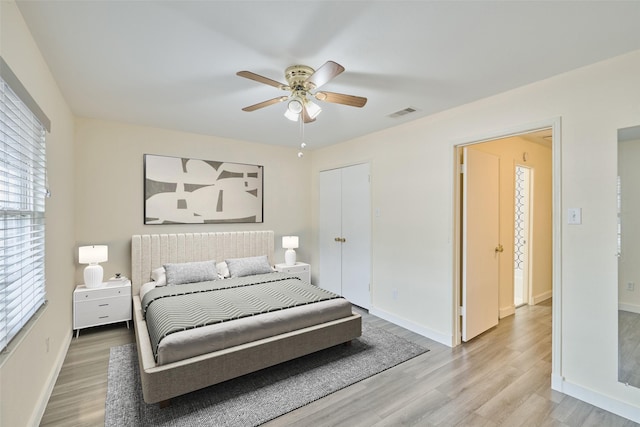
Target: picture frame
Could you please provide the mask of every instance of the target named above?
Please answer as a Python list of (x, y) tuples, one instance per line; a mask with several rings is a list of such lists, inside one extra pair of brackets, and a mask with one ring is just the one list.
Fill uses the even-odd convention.
[(209, 224), (232, 223), (263, 223), (263, 166), (229, 162), (165, 156), (152, 154), (144, 154), (143, 168), (144, 172), (144, 224)]

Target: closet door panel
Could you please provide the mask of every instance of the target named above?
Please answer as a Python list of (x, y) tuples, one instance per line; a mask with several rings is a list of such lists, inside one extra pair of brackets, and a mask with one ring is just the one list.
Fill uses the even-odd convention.
[(342, 260), (342, 295), (354, 304), (367, 309), (370, 305), (371, 244), (371, 225), (370, 178), (369, 163), (342, 168), (342, 185), (341, 189), (342, 209)]
[(341, 169), (322, 171), (319, 175), (319, 277), (317, 283), (319, 287), (342, 295), (341, 283), (342, 279), (342, 243), (335, 238), (340, 238), (342, 233), (341, 226)]

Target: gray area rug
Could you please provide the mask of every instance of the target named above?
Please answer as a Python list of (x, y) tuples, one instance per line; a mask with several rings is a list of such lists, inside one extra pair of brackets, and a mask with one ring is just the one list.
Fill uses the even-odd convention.
[(142, 426), (252, 426), (259, 425), (392, 367), (428, 351), (424, 348), (386, 331), (363, 323), (363, 335), (348, 346), (341, 345), (324, 350), (173, 399), (170, 407), (162, 409), (156, 404), (148, 405), (143, 402), (135, 343), (111, 348), (108, 373), (108, 383), (105, 414), (105, 427)]

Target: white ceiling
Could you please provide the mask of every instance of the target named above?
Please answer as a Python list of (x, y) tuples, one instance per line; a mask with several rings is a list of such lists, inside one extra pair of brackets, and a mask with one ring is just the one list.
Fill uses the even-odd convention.
[[(288, 93), (234, 75), (245, 69), (284, 83), (284, 68), (297, 63), (317, 68), (329, 59), (342, 64), (347, 70), (324, 86), (324, 90), (367, 97), (369, 102), (363, 109), (322, 102), (323, 111), (315, 122), (303, 127), (309, 148), (330, 145), (463, 104), (609, 58), (640, 49), (640, 1), (468, 1), (63, 1), (17, 0), (18, 5), (74, 114), (270, 144), (298, 146), (301, 140), (299, 125), (284, 118), (285, 102), (249, 113), (240, 108)], [(411, 106), (419, 111), (393, 120), (389, 114)]]

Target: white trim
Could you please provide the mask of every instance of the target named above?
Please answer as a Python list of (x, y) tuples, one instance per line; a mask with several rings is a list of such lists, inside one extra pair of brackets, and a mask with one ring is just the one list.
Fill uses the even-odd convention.
[(624, 303), (619, 303), (618, 308), (618, 310), (636, 313), (640, 314), (640, 307), (639, 305)]
[[(554, 382), (552, 377), (552, 388), (563, 393), (590, 404), (640, 424), (640, 407), (605, 395), (579, 385), (571, 383), (563, 378), (556, 378)], [(629, 387), (624, 385), (620, 385), (624, 387)]]
[(515, 314), (515, 305), (510, 305), (512, 306), (503, 307), (499, 309), (499, 319), (501, 319), (512, 315)]
[(540, 294), (532, 296), (531, 299), (530, 305), (536, 305), (553, 297), (553, 292), (554, 291), (550, 290)]
[(61, 347), (61, 351), (58, 353), (54, 367), (49, 376), (46, 383), (47, 385), (43, 391), (39, 399), (35, 409), (30, 418), (28, 425), (35, 427), (39, 426), (43, 416), (62, 367), (72, 340), (73, 332), (69, 331), (64, 339), (64, 343)]
[(562, 367), (562, 308), (563, 306), (562, 295), (562, 187), (561, 176), (562, 178), (561, 145), (561, 118), (558, 117), (552, 120), (552, 183), (553, 187), (552, 214), (552, 290), (553, 299), (552, 312), (552, 380), (555, 376), (562, 377)]
[(449, 347), (452, 347), (452, 336), (423, 327), (405, 319), (396, 316), (383, 310), (372, 307), (369, 311), (369, 313), (380, 318), (388, 321), (404, 328), (440, 343)]

